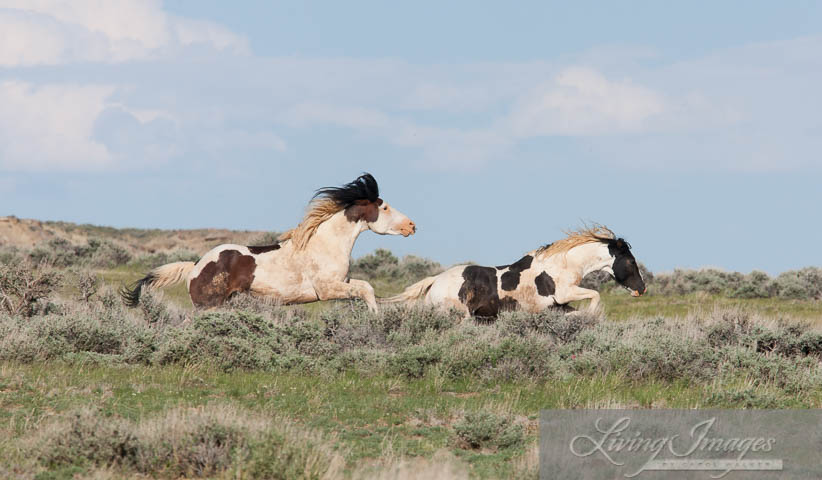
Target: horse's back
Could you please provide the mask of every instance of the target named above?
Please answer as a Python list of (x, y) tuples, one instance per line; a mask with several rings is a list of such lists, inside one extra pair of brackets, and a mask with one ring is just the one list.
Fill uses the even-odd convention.
[(454, 267), (438, 275), (425, 296), (425, 302), (432, 305), (458, 306), (468, 311), (471, 316), (496, 317), (500, 311), (522, 309), (530, 311), (537, 311), (555, 304), (554, 294), (555, 286), (550, 275), (545, 272), (537, 272), (531, 269), (531, 259), (527, 256), (514, 264), (496, 267), (473, 265), (462, 265)]

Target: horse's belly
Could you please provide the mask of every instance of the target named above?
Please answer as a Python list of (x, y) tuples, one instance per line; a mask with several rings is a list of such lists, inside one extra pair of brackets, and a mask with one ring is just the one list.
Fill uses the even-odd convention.
[(311, 285), (302, 282), (289, 284), (280, 282), (274, 283), (261, 280), (255, 279), (251, 286), (251, 292), (256, 295), (272, 299), (283, 304), (302, 303), (314, 302), (318, 300), (317, 294)]

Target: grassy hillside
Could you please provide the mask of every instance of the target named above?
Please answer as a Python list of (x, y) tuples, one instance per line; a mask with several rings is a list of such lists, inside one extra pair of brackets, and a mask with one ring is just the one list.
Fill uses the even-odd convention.
[[(52, 240), (29, 249), (0, 248), (0, 442), (0, 478), (120, 478), (536, 478), (537, 413), (544, 408), (821, 408), (822, 400), (822, 303), (816, 296), (815, 269), (774, 278), (704, 272), (682, 272), (648, 277), (652, 294), (636, 300), (604, 279), (585, 279), (603, 291), (603, 313), (578, 315), (506, 313), (493, 323), (459, 320), (459, 316), (423, 308), (387, 308), (373, 315), (357, 300), (280, 308), (249, 297), (237, 297), (222, 310), (194, 311), (182, 287), (144, 295), (138, 308), (124, 309), (114, 289), (135, 279), (151, 267), (192, 254), (178, 249), (141, 254), (102, 236), (75, 242)], [(397, 258), (384, 250), (356, 260), (351, 275), (372, 282), (380, 295), (388, 295), (442, 267), (418, 257)], [(744, 294), (747, 283), (760, 286), (755, 295)]]

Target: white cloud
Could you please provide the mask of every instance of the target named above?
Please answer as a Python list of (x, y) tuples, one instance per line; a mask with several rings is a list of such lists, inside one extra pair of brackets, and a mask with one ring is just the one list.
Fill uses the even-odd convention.
[(494, 97), (488, 85), (475, 85), (441, 84), (424, 82), (414, 87), (402, 104), (404, 108), (411, 110), (436, 110), (450, 112), (472, 112), (481, 111), (489, 106)]
[[(571, 135), (582, 136), (635, 133), (651, 127), (650, 119), (665, 112), (666, 102), (661, 94), (630, 82), (609, 80), (602, 74), (589, 68), (565, 68), (550, 81), (531, 89), (516, 101), (510, 94), (507, 102), (514, 102), (513, 111), (495, 121), (488, 121), (486, 126), (464, 128), (457, 126), (427, 125), (401, 114), (389, 114), (378, 108), (343, 106), (325, 103), (302, 103), (288, 109), (279, 116), (280, 121), (292, 127), (306, 128), (318, 124), (333, 125), (353, 129), (374, 137), (383, 138), (393, 145), (421, 149), (425, 164), (438, 168), (474, 169), (499, 156), (521, 139), (550, 135)], [(480, 109), (489, 105), (490, 89), (470, 86), (463, 90), (453, 84), (436, 84), (424, 80), (418, 85), (410, 85), (411, 96), (397, 95), (400, 109), (458, 112), (472, 111), (472, 105)], [(369, 89), (366, 77), (361, 88)]]
[(55, 85), (35, 87), (22, 82), (7, 81), (0, 83), (0, 138), (0, 167), (10, 170), (81, 169), (97, 169), (109, 165), (110, 155), (106, 147), (92, 138), (95, 120), (106, 106), (106, 98), (114, 91), (112, 86), (75, 86)]
[(667, 106), (662, 95), (648, 88), (636, 85), (628, 81), (611, 81), (599, 72), (589, 68), (572, 67), (562, 71), (551, 81), (537, 87), (520, 99), (508, 118), (503, 123), (515, 137), (526, 137), (561, 135), (602, 135), (639, 132), (649, 128), (654, 117), (663, 113)]
[[(392, 146), (419, 152), (417, 157), (426, 167), (470, 169), (508, 157), (531, 139), (549, 138), (536, 144), (550, 152), (551, 137), (566, 136), (604, 162), (646, 168), (680, 168), (760, 170), (776, 167), (798, 169), (818, 163), (819, 111), (822, 105), (816, 86), (822, 82), (821, 37), (814, 37), (715, 51), (706, 57), (666, 64), (658, 52), (641, 48), (604, 46), (554, 63), (542, 62), (419, 65), (396, 59), (311, 58), (300, 57), (262, 58), (249, 55), (246, 39), (213, 22), (174, 17), (163, 10), (160, 1), (66, 0), (0, 0), (0, 65), (6, 78), (20, 79), (2, 84), (0, 120), (0, 167), (50, 166), (92, 168), (156, 163), (193, 153), (217, 153), (248, 148), (277, 152), (292, 147), (284, 131), (331, 124)], [(226, 53), (187, 60), (185, 48), (198, 44)], [(65, 69), (74, 83), (64, 86), (53, 83)], [(58, 65), (49, 69), (18, 68), (33, 65)], [(88, 69), (76, 64), (102, 62)], [(32, 122), (16, 122), (16, 118), (34, 118)]]
[(306, 128), (316, 125), (331, 125), (352, 129), (373, 138), (381, 138), (395, 146), (420, 149), (426, 166), (437, 169), (445, 169), (454, 168), (466, 170), (474, 169), (495, 156), (510, 144), (510, 140), (499, 134), (486, 129), (467, 130), (458, 128), (436, 127), (422, 125), (398, 116), (392, 116), (375, 109), (348, 106), (313, 104), (300, 104), (288, 110), (278, 119), (291, 127)]
[[(141, 89), (140, 81), (75, 81), (70, 84), (61, 84), (39, 78), (35, 81), (26, 81), (26, 70), (18, 70), (23, 67), (85, 63), (116, 63), (158, 60), (180, 56), (185, 47), (199, 45), (241, 56), (248, 54), (248, 43), (246, 39), (213, 22), (176, 17), (165, 12), (159, 0), (0, 0), (0, 68), (6, 67), (10, 79), (16, 72), (18, 79), (0, 82), (0, 169), (23, 171), (58, 170), (84, 170), (157, 164), (191, 150), (220, 151), (230, 148), (264, 148), (276, 151), (286, 149), (284, 140), (268, 131), (250, 132), (229, 128), (218, 131), (203, 128), (205, 122), (174, 103), (150, 101), (147, 107), (132, 107), (127, 99), (130, 92)], [(172, 90), (180, 87), (172, 82), (167, 84)]]
[(78, 61), (103, 62), (120, 62), (161, 57), (179, 48), (195, 44), (205, 44), (217, 50), (226, 50), (235, 53), (244, 53), (248, 51), (247, 39), (211, 22), (179, 18), (165, 13), (158, 0), (0, 0), (0, 66), (8, 67), (42, 65), (55, 65)]

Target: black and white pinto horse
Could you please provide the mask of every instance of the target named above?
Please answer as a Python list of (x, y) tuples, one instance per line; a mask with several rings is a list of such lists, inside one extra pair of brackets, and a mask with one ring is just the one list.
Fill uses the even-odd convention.
[(631, 291), (632, 296), (640, 296), (647, 290), (629, 244), (604, 226), (596, 226), (569, 233), (567, 238), (528, 253), (513, 264), (494, 267), (467, 265), (455, 266), (438, 275), (426, 278), (410, 286), (402, 294), (379, 300), (385, 303), (402, 303), (422, 300), (426, 304), (458, 309), (464, 312), (466, 317), (496, 317), (500, 311), (520, 309), (531, 312), (538, 312), (553, 306), (564, 306), (573, 301), (590, 299), (589, 310), (597, 310), (600, 294), (596, 291), (578, 286), (584, 276), (595, 271), (604, 271), (612, 275), (619, 284)]
[(365, 281), (348, 278), (351, 251), (358, 236), (367, 229), (379, 234), (410, 236), (416, 231), (414, 222), (379, 198), (378, 184), (372, 176), (366, 173), (344, 186), (324, 188), (317, 191), (302, 222), (295, 228), (280, 236), (276, 244), (264, 246), (220, 245), (208, 252), (197, 262), (175, 262), (155, 268), (130, 289), (125, 288), (120, 292), (128, 306), (138, 304), (142, 288), (167, 286), (185, 280), (193, 304), (198, 307), (213, 307), (223, 304), (233, 293), (246, 292), (284, 304), (306, 303), (321, 300), (359, 297), (363, 299), (372, 311), (378, 310), (373, 288)]

